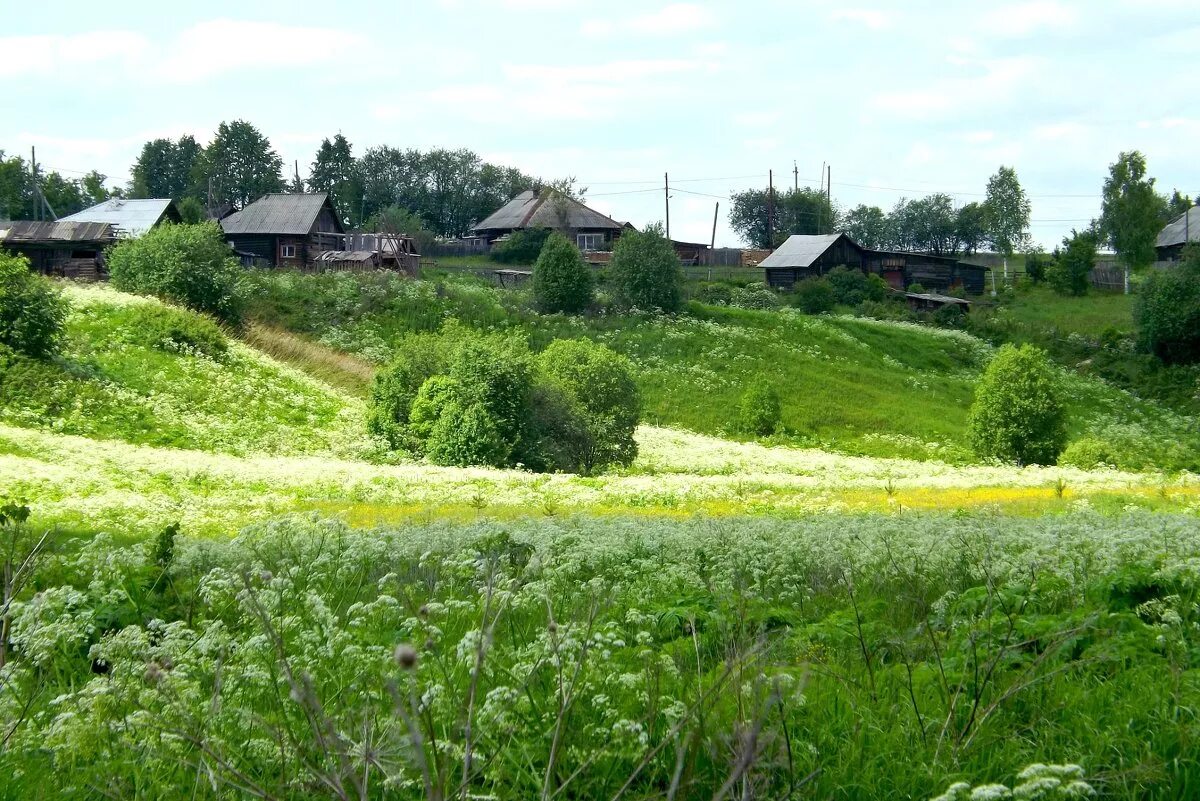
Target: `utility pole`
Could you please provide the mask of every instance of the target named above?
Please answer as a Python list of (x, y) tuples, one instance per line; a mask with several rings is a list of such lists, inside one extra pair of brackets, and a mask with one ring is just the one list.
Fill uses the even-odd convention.
[(41, 194), (37, 176), (36, 161), (36, 147), (31, 146), (31, 159), (30, 163), (31, 179), (34, 191), (34, 220), (39, 222), (42, 218)]
[(793, 171), (794, 175), (794, 190), (798, 191), (798, 166), (796, 161), (794, 159), (794, 167)]
[(302, 191), (302, 187), (299, 174), (298, 167), (298, 160), (295, 160), (294, 165), (294, 187), (301, 191)]
[(826, 181), (826, 194), (827, 200), (831, 205), (831, 172), (832, 168), (831, 164), (827, 166), (826, 173), (827, 180)]
[(711, 242), (710, 243), (710, 250), (715, 248), (715, 234), (717, 225), (719, 208), (719, 201), (715, 203)]
[(769, 184), (768, 197), (767, 220), (767, 247), (771, 249), (774, 239), (774, 199), (773, 176), (773, 170), (769, 170)]
[(669, 185), (669, 176), (667, 172), (664, 172), (664, 193), (666, 237), (670, 241), (670, 234)]

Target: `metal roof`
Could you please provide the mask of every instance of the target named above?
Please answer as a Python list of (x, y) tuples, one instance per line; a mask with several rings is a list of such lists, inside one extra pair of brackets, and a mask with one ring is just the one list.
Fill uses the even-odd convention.
[(268, 194), (241, 210), (221, 220), (220, 224), (227, 235), (252, 234), (287, 235), (305, 236), (311, 232), (323, 207), (328, 206), (340, 233), (345, 232), (325, 192), (306, 194)]
[(946, 304), (971, 305), (971, 301), (961, 298), (934, 293), (920, 293), (904, 292), (906, 298), (918, 299)]
[(768, 257), (759, 262), (759, 268), (786, 268), (809, 267), (835, 243), (844, 235), (840, 234), (831, 234), (827, 235), (792, 235)]
[(623, 225), (571, 198), (548, 191), (527, 190), (514, 198), (498, 210), (474, 227), (475, 232), (533, 228), (576, 229), (598, 229), (621, 230)]
[(1156, 240), (1156, 248), (1168, 247), (1183, 244), (1187, 241), (1196, 242), (1200, 241), (1200, 205), (1190, 209), (1163, 228)]
[(113, 224), (119, 234), (129, 236), (139, 236), (147, 232), (166, 217), (177, 220), (179, 216), (172, 199), (126, 199), (114, 198), (61, 219), (66, 222), (89, 222)]
[(116, 239), (112, 224), (104, 222), (77, 222), (61, 220), (56, 222), (22, 221), (0, 222), (0, 242), (7, 244), (52, 244), (58, 242), (81, 243), (109, 243)]

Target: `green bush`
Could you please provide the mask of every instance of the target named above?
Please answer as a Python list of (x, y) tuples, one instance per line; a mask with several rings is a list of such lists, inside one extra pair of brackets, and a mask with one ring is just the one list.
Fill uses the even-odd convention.
[(1058, 380), (1045, 353), (1034, 346), (1007, 344), (1001, 347), (979, 381), (969, 419), (969, 437), (978, 456), (1022, 464), (1053, 464), (1066, 442), (1065, 412)]
[(1051, 258), (1044, 253), (1038, 252), (1031, 252), (1026, 255), (1025, 272), (1026, 277), (1031, 283), (1036, 285), (1042, 283), (1046, 278), (1049, 267), (1052, 262)]
[(738, 308), (755, 309), (771, 309), (779, 307), (781, 303), (779, 296), (764, 283), (756, 282), (743, 287), (738, 287), (731, 290), (729, 304)]
[(483, 404), (468, 402), (460, 398), (447, 398), (439, 416), (433, 424), (425, 445), (425, 452), (428, 458), (436, 464), (450, 466), (480, 466), (507, 467), (512, 465), (514, 443), (502, 431), (503, 425)]
[(530, 229), (514, 231), (501, 241), (497, 242), (492, 248), (489, 255), (492, 260), (504, 264), (531, 265), (537, 260), (552, 231), (548, 228), (532, 228)]
[(1134, 315), (1140, 337), (1148, 349), (1167, 364), (1187, 364), (1200, 361), (1200, 252), (1193, 250), (1189, 258), (1180, 266), (1167, 270), (1155, 271), (1145, 283), (1137, 299)]
[(209, 314), (224, 322), (237, 323), (240, 316), (240, 300), (237, 289), (243, 273), (237, 259), (233, 257), (217, 223), (209, 222), (197, 225), (160, 225), (138, 238), (120, 241), (108, 254), (108, 267), (112, 284), (123, 291), (154, 296)]
[(216, 359), (228, 351), (228, 341), (226, 335), (216, 323), (202, 315), (170, 307), (146, 304), (132, 310), (127, 331), (130, 340), (156, 349), (174, 352), (192, 352)]
[(934, 311), (931, 316), (931, 320), (934, 325), (941, 328), (960, 329), (966, 326), (966, 313), (956, 304), (945, 304)]
[(917, 294), (923, 294), (928, 293), (926, 289), (922, 284), (915, 282), (908, 286), (906, 291), (910, 293)]
[(548, 413), (539, 417), (545, 442), (543, 448), (552, 467), (566, 471), (588, 473), (615, 464), (629, 466), (638, 454), (634, 436), (639, 420), (641, 403), (632, 363), (626, 358), (601, 345), (585, 340), (557, 340), (539, 355), (537, 362), (539, 384), (542, 388), (540, 398)]
[(1071, 237), (1064, 238), (1062, 249), (1056, 249), (1054, 260), (1046, 267), (1046, 281), (1057, 294), (1079, 296), (1087, 294), (1089, 287), (1089, 275), (1095, 264), (1097, 249), (1097, 239), (1095, 234), (1074, 232)]
[(1058, 464), (1088, 470), (1103, 466), (1118, 466), (1119, 459), (1110, 442), (1093, 437), (1084, 437), (1069, 444), (1063, 451), (1059, 457)]
[(889, 299), (880, 301), (865, 301), (856, 308), (855, 312), (858, 316), (881, 320), (903, 321), (912, 322), (918, 319), (916, 314), (900, 299), (893, 300)]
[(447, 337), (435, 334), (417, 334), (406, 337), (398, 343), (393, 361), (375, 374), (370, 391), (367, 412), (367, 426), (369, 433), (386, 440), (392, 448), (409, 448), (413, 444), (408, 434), (408, 426), (413, 405), (419, 391), (428, 379), (444, 370), (447, 359)]
[(560, 233), (554, 232), (547, 239), (534, 265), (531, 283), (534, 302), (539, 310), (546, 313), (578, 313), (588, 308), (593, 301), (594, 289), (594, 277), (575, 244)]
[(644, 231), (626, 230), (616, 242), (609, 268), (609, 275), (616, 301), (622, 306), (647, 311), (677, 312), (681, 307), (683, 275), (679, 259), (670, 241), (665, 238), (661, 226), (651, 224)]
[(749, 383), (741, 398), (738, 408), (738, 420), (739, 430), (743, 433), (758, 436), (766, 436), (776, 432), (781, 422), (782, 412), (780, 395), (771, 382), (766, 376), (758, 376)]
[(10, 255), (0, 250), (0, 344), (32, 358), (46, 358), (57, 353), (60, 345), (68, 309), (67, 303), (47, 279), (32, 273), (28, 261), (22, 256)]
[(795, 306), (808, 314), (819, 314), (832, 311), (836, 304), (836, 296), (835, 291), (829, 281), (823, 278), (807, 278), (796, 284), (794, 294), (790, 299)]
[(825, 277), (833, 288), (836, 302), (841, 305), (856, 306), (865, 301), (881, 301), (887, 296), (889, 288), (885, 280), (878, 275), (865, 273), (861, 270), (844, 266), (839, 266), (828, 272)]
[(732, 299), (734, 287), (726, 283), (714, 282), (702, 282), (696, 291), (695, 298), (699, 302), (712, 305), (729, 305)]

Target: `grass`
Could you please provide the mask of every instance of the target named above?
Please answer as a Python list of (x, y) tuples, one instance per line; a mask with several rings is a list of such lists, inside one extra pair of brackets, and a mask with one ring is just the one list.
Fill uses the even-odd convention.
[(1077, 297), (1059, 295), (1045, 285), (1037, 286), (1023, 286), (1017, 293), (1013, 301), (1005, 305), (1006, 312), (1018, 323), (1035, 327), (1048, 331), (1056, 331), (1063, 335), (1076, 333), (1095, 338), (1110, 328), (1125, 334), (1133, 330), (1133, 307), (1136, 296), (1092, 289), (1087, 295)]

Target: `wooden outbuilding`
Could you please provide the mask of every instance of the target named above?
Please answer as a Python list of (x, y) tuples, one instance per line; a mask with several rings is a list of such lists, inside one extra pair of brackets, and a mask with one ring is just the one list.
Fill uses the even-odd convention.
[(1170, 262), (1179, 261), (1182, 257), (1184, 248), (1189, 244), (1200, 244), (1200, 206), (1195, 206), (1173, 220), (1161, 230), (1156, 240), (1156, 251), (1158, 262)]
[(238, 253), (245, 254), (264, 260), (273, 267), (303, 268), (315, 264), (317, 257), (326, 252), (345, 250), (346, 232), (326, 193), (308, 194), (269, 194), (219, 221), (227, 239)]
[(912, 310), (920, 312), (931, 312), (947, 306), (952, 306), (965, 313), (969, 312), (972, 304), (966, 299), (932, 293), (917, 293), (905, 292), (904, 296), (907, 304)]
[(105, 276), (104, 250), (116, 242), (117, 236), (112, 224), (99, 222), (67, 222), (14, 221), (0, 223), (0, 248), (27, 257), (33, 269), (45, 275), (90, 280), (96, 280)]
[(174, 201), (170, 199), (135, 199), (113, 198), (63, 218), (63, 222), (111, 223), (118, 237), (138, 237), (159, 225), (165, 223), (180, 223), (182, 218)]

